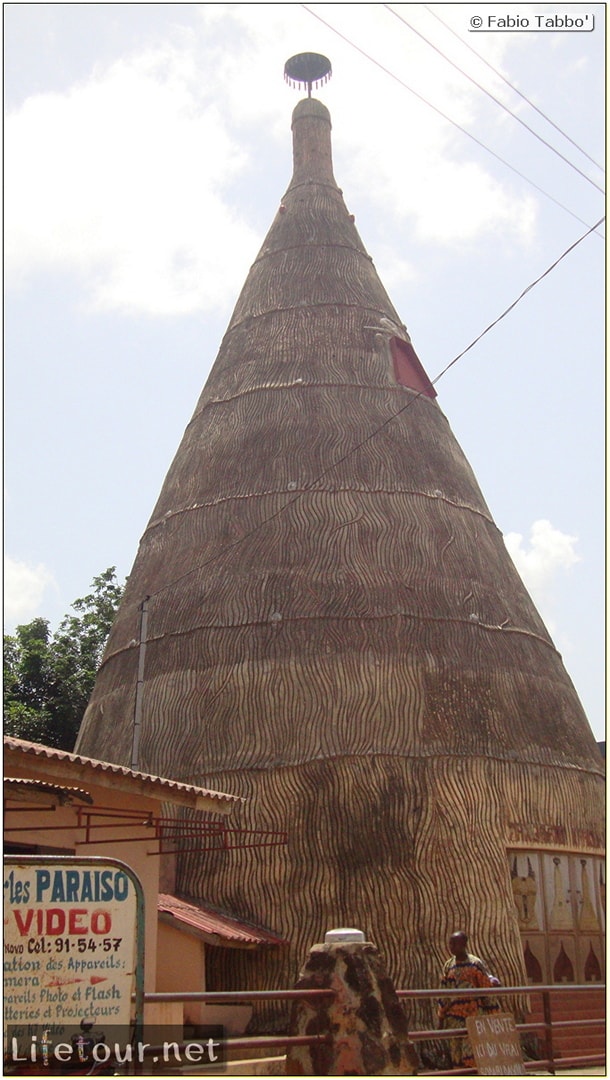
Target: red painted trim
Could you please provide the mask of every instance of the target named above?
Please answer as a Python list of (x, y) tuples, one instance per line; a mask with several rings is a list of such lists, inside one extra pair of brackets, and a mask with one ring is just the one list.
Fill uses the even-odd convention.
[(435, 398), (437, 394), (411, 344), (394, 336), (390, 341), (390, 349), (392, 357), (396, 381), (402, 385), (431, 398)]

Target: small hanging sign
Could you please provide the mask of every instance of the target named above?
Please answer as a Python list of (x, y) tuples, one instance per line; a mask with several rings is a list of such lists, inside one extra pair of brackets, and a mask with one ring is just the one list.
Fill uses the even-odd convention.
[(513, 1076), (525, 1074), (519, 1035), (512, 1013), (492, 1013), (487, 1015), (481, 1014), (467, 1018), (466, 1023), (473, 1052), (476, 1070), (479, 1075), (498, 1075)]

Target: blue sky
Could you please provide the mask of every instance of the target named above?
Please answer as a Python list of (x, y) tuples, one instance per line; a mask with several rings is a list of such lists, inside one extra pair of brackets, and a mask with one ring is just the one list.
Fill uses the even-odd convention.
[[(85, 4), (8, 4), (5, 8), (5, 628), (44, 614), (54, 626), (96, 575), (112, 564), (126, 577), (158, 492), (215, 357), (234, 304), (291, 176), (290, 115), (300, 96), (283, 83), (283, 62), (297, 51), (321, 51), (333, 61), (333, 80), (317, 93), (332, 114), (335, 173), (358, 229), (432, 379), (604, 212), (602, 172), (454, 37), (436, 15), (539, 107), (596, 162), (604, 163), (604, 5), (391, 4), (413, 30), (382, 4)], [(597, 736), (604, 731), (604, 242), (591, 234), (438, 382), (439, 403), (468, 456), (497, 524), (570, 672)], [(591, 32), (486, 32), (487, 17), (501, 12), (531, 19), (540, 11), (595, 16)], [(575, 172), (413, 32), (418, 31), (586, 174)], [(528, 178), (528, 183), (397, 82), (401, 80)], [(472, 33), (472, 15), (483, 17), (484, 29)]]

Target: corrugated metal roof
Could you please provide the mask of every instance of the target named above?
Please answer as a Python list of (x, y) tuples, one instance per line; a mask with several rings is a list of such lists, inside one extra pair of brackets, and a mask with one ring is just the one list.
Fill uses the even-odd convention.
[(92, 805), (93, 800), (90, 794), (84, 790), (76, 787), (52, 784), (44, 781), (27, 778), (4, 777), (4, 793), (7, 798), (27, 798), (27, 791), (33, 791), (37, 793), (50, 794), (58, 796), (61, 802), (68, 802), (75, 799)]
[(166, 894), (160, 894), (158, 898), (158, 910), (160, 915), (169, 916), (185, 926), (197, 931), (214, 944), (231, 944), (238, 947), (265, 946), (280, 946), (289, 944), (286, 940), (265, 929), (243, 921), (228, 914)]
[(11, 750), (49, 760), (72, 762), (76, 765), (83, 765), (94, 770), (130, 778), (144, 782), (156, 790), (181, 793), (209, 798), (226, 805), (245, 801), (238, 796), (199, 787), (173, 780), (135, 771), (126, 767), (76, 754), (9, 736), (4, 736), (4, 745), (6, 752)]

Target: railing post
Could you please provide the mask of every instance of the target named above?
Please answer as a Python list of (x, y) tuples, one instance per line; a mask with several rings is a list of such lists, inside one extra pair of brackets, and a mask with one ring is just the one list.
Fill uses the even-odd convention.
[(407, 1019), (375, 946), (365, 941), (362, 931), (344, 929), (327, 932), (324, 944), (314, 945), (296, 984), (296, 989), (332, 989), (333, 997), (312, 1002), (299, 1001), (292, 1007), (289, 1036), (312, 1035), (330, 1036), (318, 1045), (289, 1048), (286, 1061), (286, 1075), (366, 1076), (387, 1075), (414, 1075), (417, 1069), (417, 1057), (408, 1036)]
[(548, 1068), (550, 1073), (555, 1075), (555, 1067), (553, 1049), (552, 1018), (550, 995), (549, 991), (543, 991), (542, 995), (543, 1003), (543, 1015), (545, 1027), (545, 1055), (548, 1061)]

